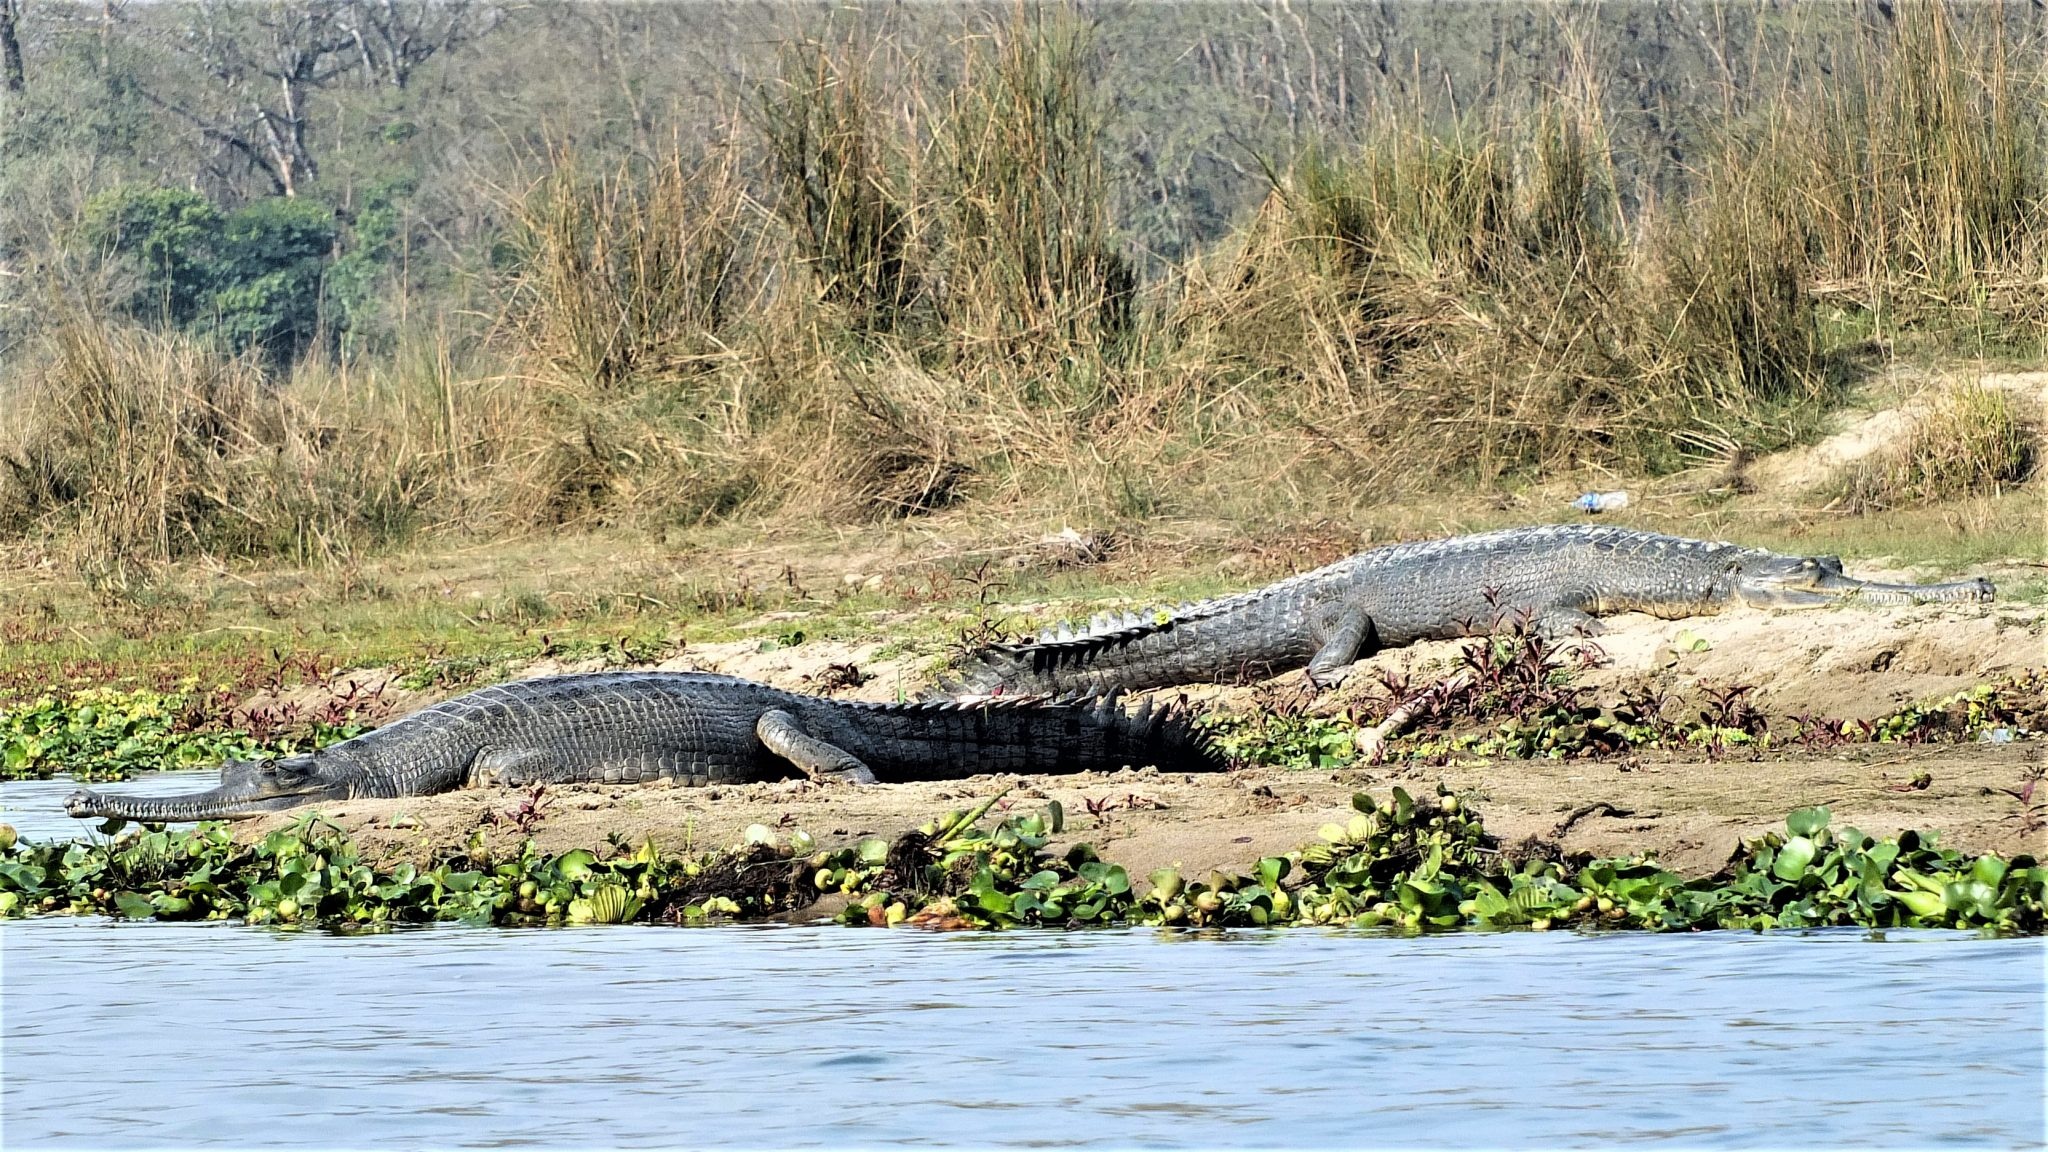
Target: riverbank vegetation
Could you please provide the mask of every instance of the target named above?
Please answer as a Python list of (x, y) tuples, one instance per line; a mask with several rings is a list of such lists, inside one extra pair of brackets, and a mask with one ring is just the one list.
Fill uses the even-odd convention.
[[(1389, 761), (1441, 765), (1454, 758), (1557, 759), (1619, 757), (1641, 749), (1691, 749), (1715, 758), (1776, 748), (1836, 749), (1853, 744), (2012, 742), (2048, 735), (2048, 677), (2038, 667), (1861, 720), (1804, 713), (1775, 715), (1758, 701), (1756, 684), (1694, 681), (1683, 695), (1646, 683), (1601, 696), (1580, 681), (1579, 673), (1599, 663), (1598, 652), (1583, 645), (1555, 644), (1523, 625), (1497, 636), (1465, 643), (1455, 667), (1439, 678), (1413, 684), (1399, 674), (1385, 674), (1337, 711), (1304, 693), (1275, 688), (1253, 708), (1214, 715), (1208, 721), (1222, 751), (1243, 762), (1301, 769), (1324, 769)], [(1681, 631), (1680, 646), (1705, 645), (1703, 640)]]
[[(2025, 7), (1597, 6), (1562, 22), (1529, 8), (1370, 16), (1350, 9), (880, 9), (790, 25), (764, 8), (397, 7), (320, 0), (275, 8), (154, 5), (97, 21), (82, 13), (24, 17), (30, 67), (12, 93), (1, 178), (10, 194), (4, 288), (6, 427), (0, 438), (0, 534), (38, 542), (109, 601), (145, 600), (169, 563), (207, 558), (336, 566), (436, 539), (473, 540), (603, 526), (650, 534), (702, 524), (867, 523), (963, 511), (1117, 524), (1190, 513), (1297, 522), (1431, 490), (1509, 491), (1538, 479), (1722, 468), (1810, 436), (1887, 350), (1934, 357), (2035, 357), (2048, 336), (2048, 118), (2038, 17)], [(1853, 512), (2011, 490), (2033, 472), (2030, 407), (1972, 395), (1936, 412), (1925, 441), (1828, 495)], [(287, 134), (259, 141), (229, 117), (269, 45), (314, 51)], [(688, 79), (654, 61), (680, 43), (723, 56)], [(1647, 34), (1669, 58), (1630, 73)]]
[(807, 833), (754, 828), (743, 846), (701, 855), (664, 853), (651, 842), (543, 856), (528, 839), (514, 855), (493, 856), (482, 837), (429, 865), (370, 866), (340, 832), (312, 815), (253, 844), (237, 843), (219, 823), (184, 832), (139, 831), (95, 843), (30, 844), (0, 831), (0, 916), (97, 913), (142, 919), (239, 919), (248, 923), (360, 930), (439, 920), (510, 926), (655, 922), (694, 924), (801, 912), (826, 893), (843, 897), (841, 923), (942, 929), (1146, 925), (1189, 927), (1353, 926), (1415, 932), (1464, 928), (1626, 928), (1671, 931), (1709, 928), (1938, 927), (2033, 933), (2048, 925), (2048, 872), (2029, 857), (1961, 856), (1919, 831), (1884, 839), (1833, 827), (1825, 807), (1793, 811), (1784, 829), (1751, 841), (1717, 877), (1687, 880), (1646, 859), (1565, 860), (1545, 844), (1501, 845), (1467, 801), (1449, 793), (1418, 799), (1397, 786), (1385, 803), (1359, 793), (1349, 823), (1328, 825), (1295, 853), (1261, 859), (1248, 873), (1185, 877), (1163, 868), (1141, 882), (1082, 842), (1054, 852), (1065, 819), (1058, 805), (981, 825), (1000, 796), (897, 837), (820, 850)]
[[(1522, 630), (1466, 643), (1456, 668), (1423, 684), (1390, 674), (1337, 705), (1276, 684), (1245, 708), (1214, 713), (1205, 720), (1223, 754), (1236, 762), (1308, 770), (1393, 761), (1440, 765), (1453, 758), (1614, 758), (1647, 749), (1697, 750), (1715, 758), (1785, 748), (1833, 750), (1852, 745), (2025, 741), (2048, 735), (2048, 677), (2035, 668), (1863, 719), (1773, 712), (1756, 701), (1754, 684), (1699, 682), (1681, 695), (1645, 686), (1604, 697), (1577, 680), (1587, 652)], [(275, 665), (260, 684), (246, 678), (203, 686), (190, 677), (168, 690), (96, 686), (39, 695), (0, 707), (0, 779), (45, 779), (61, 773), (83, 781), (123, 779), (136, 772), (215, 767), (225, 758), (252, 758), (308, 751), (367, 731), (393, 714), (396, 695), (409, 689), (444, 693), (501, 676), (506, 670), (484, 660), (425, 664), (375, 677), (314, 672), (315, 689), (288, 694), (286, 676), (308, 670)], [(1374, 732), (1399, 713), (1399, 731)], [(618, 664), (630, 663), (633, 653), (617, 652)]]

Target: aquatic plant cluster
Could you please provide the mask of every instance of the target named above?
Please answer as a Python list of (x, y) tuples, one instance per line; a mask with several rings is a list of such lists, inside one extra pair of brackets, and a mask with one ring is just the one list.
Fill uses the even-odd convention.
[(1009, 818), (986, 832), (969, 827), (929, 841), (919, 867), (905, 868), (907, 836), (886, 858), (872, 848), (826, 855), (816, 878), (818, 886), (861, 895), (841, 915), (842, 922), (967, 927), (1052, 926), (1118, 922), (1197, 927), (1336, 924), (1418, 931), (1474, 927), (1553, 927), (1569, 925), (1660, 930), (1826, 926), (1986, 928), (2010, 932), (2040, 932), (2048, 909), (2048, 871), (2029, 857), (1966, 856), (1938, 847), (1934, 835), (1909, 831), (1894, 839), (1876, 839), (1853, 829), (1833, 830), (1825, 807), (1794, 811), (1785, 830), (1751, 841), (1721, 875), (1688, 880), (1643, 857), (1595, 860), (1575, 867), (1541, 845), (1504, 848), (1487, 835), (1480, 817), (1440, 785), (1438, 799), (1417, 799), (1398, 787), (1384, 806), (1361, 792), (1349, 823), (1324, 825), (1317, 840), (1288, 855), (1264, 858), (1247, 874), (1211, 873), (1195, 880), (1163, 868), (1139, 891), (1120, 866), (1104, 863), (1083, 843), (1056, 857), (1045, 849), (1060, 822), (1059, 809)]
[(541, 854), (529, 837), (510, 857), (494, 858), (479, 831), (464, 849), (423, 867), (405, 861), (384, 868), (365, 861), (355, 843), (331, 823), (311, 814), (251, 845), (235, 841), (225, 823), (213, 822), (174, 832), (154, 827), (101, 842), (26, 842), (0, 824), (0, 917), (63, 912), (171, 920), (240, 919), (250, 924), (311, 924), (344, 929), (444, 920), (509, 926), (654, 921), (696, 922), (712, 916), (756, 915), (812, 902), (808, 893), (797, 900), (790, 855), (810, 850), (807, 836), (769, 846), (765, 833), (746, 846), (696, 857), (662, 854), (650, 841), (629, 852), (617, 843), (608, 859), (584, 848), (556, 855)]
[(1441, 764), (1456, 756), (1561, 759), (1615, 754), (1643, 748), (1696, 748), (1717, 756), (1737, 748), (2024, 739), (2048, 732), (2048, 671), (2031, 669), (1926, 702), (1912, 704), (1873, 720), (1844, 720), (1802, 714), (1774, 719), (1753, 699), (1753, 685), (1705, 686), (1692, 709), (1678, 710), (1673, 696), (1639, 688), (1604, 706), (1576, 675), (1600, 659), (1596, 647), (1556, 644), (1524, 625), (1465, 645), (1450, 675), (1418, 688), (1396, 673), (1381, 673), (1379, 687), (1342, 715), (1311, 715), (1304, 700), (1207, 718), (1224, 753), (1242, 761), (1292, 768), (1331, 768), (1360, 757), (1361, 736), (1377, 719), (1405, 709), (1415, 730), (1372, 747), (1371, 757)]
[(448, 920), (501, 926), (645, 922), (691, 923), (799, 911), (829, 893), (844, 898), (836, 919), (846, 924), (967, 929), (1135, 924), (1188, 928), (1341, 924), (1401, 931), (1566, 926), (1667, 931), (1718, 928), (1939, 927), (2036, 934), (2048, 927), (2048, 870), (2029, 857), (1964, 856), (1913, 830), (1891, 839), (1833, 827), (1825, 807), (1793, 811), (1784, 830), (1754, 840), (1716, 877), (1686, 879), (1641, 856), (1570, 863), (1544, 845), (1503, 846), (1487, 834), (1477, 812), (1440, 785), (1438, 797), (1418, 799), (1397, 787), (1386, 804), (1359, 793), (1349, 823), (1329, 824), (1297, 852), (1262, 859), (1247, 873), (1190, 878), (1162, 868), (1143, 885), (1084, 843), (1053, 853), (1064, 819), (1059, 805), (982, 824), (998, 797), (970, 812), (955, 812), (900, 837), (820, 851), (801, 830), (784, 838), (756, 825), (743, 846), (693, 857), (615, 842), (608, 858), (587, 850), (543, 855), (529, 838), (510, 856), (493, 857), (480, 831), (463, 851), (428, 865), (375, 866), (332, 824), (310, 816), (253, 844), (238, 844), (220, 823), (179, 832), (151, 829), (96, 843), (28, 843), (0, 825), (0, 916), (64, 913), (164, 919), (242, 919), (251, 924), (312, 924), (345, 929)]
[(347, 697), (311, 715), (280, 716), (276, 710), (239, 714), (233, 727), (220, 723), (195, 706), (194, 692), (100, 687), (80, 689), (62, 696), (46, 695), (0, 713), (0, 779), (45, 778), (62, 771), (82, 780), (120, 780), (137, 771), (213, 766), (225, 759), (289, 754), (319, 747), (366, 732), (372, 720)]

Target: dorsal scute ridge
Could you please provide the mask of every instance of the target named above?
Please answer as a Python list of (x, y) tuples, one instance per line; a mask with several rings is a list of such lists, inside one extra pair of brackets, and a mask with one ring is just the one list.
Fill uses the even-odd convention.
[(1070, 624), (1041, 629), (1037, 639), (1014, 643), (991, 644), (988, 649), (1022, 658), (1034, 652), (1058, 649), (1085, 652), (1114, 643), (1134, 639), (1183, 624), (1215, 617), (1269, 596), (1303, 578), (1298, 576), (1276, 585), (1209, 600), (1182, 604), (1176, 607), (1162, 606), (1145, 613), (1103, 614), (1099, 624), (1092, 620), (1088, 628), (1075, 633)]
[(1077, 693), (1059, 697), (1048, 693), (1006, 693), (998, 695), (970, 695), (899, 701), (868, 701), (835, 699), (827, 697), (811, 698), (825, 703), (872, 712), (900, 714), (997, 710), (1009, 711), (1030, 709), (1067, 710), (1081, 704), (1092, 703), (1095, 696)]

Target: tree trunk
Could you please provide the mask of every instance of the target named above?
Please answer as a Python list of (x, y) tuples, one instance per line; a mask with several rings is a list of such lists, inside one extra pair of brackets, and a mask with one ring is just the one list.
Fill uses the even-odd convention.
[(17, 30), (18, 0), (0, 0), (0, 82), (11, 96), (18, 96), (25, 91), (25, 71)]

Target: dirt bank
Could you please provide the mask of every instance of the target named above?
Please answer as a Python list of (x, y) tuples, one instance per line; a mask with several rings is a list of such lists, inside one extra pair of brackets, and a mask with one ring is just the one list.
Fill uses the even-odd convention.
[[(2040, 743), (1930, 746), (1864, 745), (1838, 751), (1780, 750), (1755, 758), (1656, 753), (1606, 760), (1477, 762), (1440, 768), (1389, 767), (1315, 772), (1256, 767), (1220, 776), (1163, 775), (1148, 769), (1047, 778), (996, 777), (864, 788), (793, 781), (707, 789), (666, 787), (551, 787), (532, 833), (551, 850), (653, 838), (667, 848), (734, 844), (751, 824), (805, 829), (827, 845), (870, 835), (890, 835), (1008, 788), (1006, 803), (1031, 807), (1056, 798), (1068, 813), (1068, 834), (1139, 871), (1175, 862), (1186, 868), (1237, 867), (1312, 839), (1319, 824), (1344, 815), (1354, 790), (1429, 789), (1439, 780), (1473, 795), (1498, 836), (1550, 838), (1572, 853), (1652, 852), (1684, 872), (1710, 873), (1742, 839), (1772, 828), (1794, 807), (1827, 803), (1841, 822), (1876, 832), (1931, 828), (1959, 849), (2048, 854), (2048, 842), (2010, 790), (2048, 753)], [(1676, 622), (1637, 616), (1615, 617), (1597, 640), (1603, 663), (1583, 675), (1596, 692), (1642, 684), (1681, 698), (1712, 685), (1751, 684), (1770, 713), (1865, 718), (2047, 661), (2039, 607), (1990, 605), (1779, 613), (1748, 611)], [(420, 855), (464, 843), (473, 833), (509, 845), (520, 835), (502, 818), (522, 796), (495, 790), (406, 800), (350, 802), (327, 813), (379, 854)], [(818, 643), (764, 652), (749, 643), (696, 648), (666, 665), (730, 672), (810, 690), (833, 664), (857, 664), (870, 679), (841, 693), (876, 698), (923, 685), (913, 658), (875, 659), (875, 643)], [(1318, 709), (1340, 709), (1387, 671), (1428, 678), (1454, 663), (1461, 644), (1431, 642), (1362, 661), (1346, 687), (1318, 702)], [(1246, 707), (1257, 688), (1195, 689), (1188, 694), (1216, 708)]]
[[(649, 837), (668, 849), (717, 847), (739, 842), (749, 824), (805, 829), (828, 846), (870, 835), (892, 835), (949, 809), (964, 808), (1009, 788), (1003, 806), (1037, 807), (1054, 798), (1066, 809), (1068, 838), (1088, 841), (1138, 874), (1169, 863), (1196, 870), (1239, 867), (1310, 841), (1321, 823), (1347, 818), (1351, 794), (1362, 789), (1383, 797), (1397, 784), (1419, 792), (1439, 780), (1476, 796), (1490, 829), (1507, 840), (1533, 836), (1557, 842), (1567, 851), (1606, 854), (1653, 852), (1675, 869), (1704, 875), (1726, 861), (1741, 839), (1777, 827), (1787, 811), (1810, 804), (1829, 804), (1838, 822), (1885, 834), (1911, 827), (1940, 830), (1944, 843), (1967, 850), (2048, 855), (2042, 832), (2025, 826), (2020, 802), (1998, 790), (2015, 788), (2042, 751), (2023, 745), (1867, 746), (1832, 754), (1723, 760), (1653, 754), (1623, 761), (1509, 761), (1442, 768), (1303, 772), (1260, 767), (1217, 776), (1164, 775), (1149, 769), (1044, 778), (978, 776), (966, 780), (859, 788), (797, 781), (719, 788), (568, 786), (548, 789), (533, 835), (549, 851), (600, 845), (615, 834), (634, 844)], [(522, 834), (492, 817), (518, 805), (522, 795), (493, 789), (418, 799), (350, 802), (325, 812), (379, 857), (419, 856), (464, 843), (481, 828), (488, 841), (510, 848)], [(245, 828), (252, 836), (285, 820), (281, 817)], [(1923, 789), (1910, 783), (1923, 773), (1932, 779)]]

